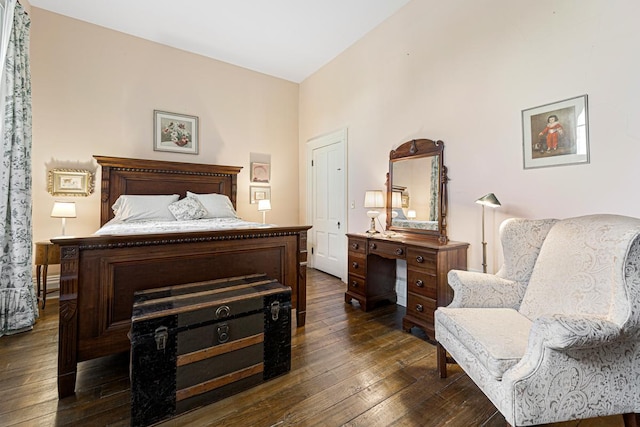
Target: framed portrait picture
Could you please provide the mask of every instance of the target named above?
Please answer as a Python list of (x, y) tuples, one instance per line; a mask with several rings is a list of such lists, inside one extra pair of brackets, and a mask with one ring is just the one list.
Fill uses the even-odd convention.
[(51, 169), (48, 174), (48, 192), (54, 196), (88, 196), (94, 191), (94, 177), (93, 173), (87, 170), (71, 169)]
[(589, 143), (587, 94), (576, 97), (528, 109), (522, 111), (523, 147), (524, 169), (585, 163), (589, 163)]
[(198, 122), (199, 117), (154, 110), (154, 151), (163, 151), (192, 154), (198, 154), (199, 145)]
[(251, 165), (251, 174), (250, 178), (251, 182), (256, 183), (270, 183), (270, 164), (266, 163), (262, 163), (252, 162)]
[(270, 191), (270, 187), (266, 186), (250, 186), (250, 203), (255, 205), (258, 201), (263, 200), (270, 200), (271, 198)]

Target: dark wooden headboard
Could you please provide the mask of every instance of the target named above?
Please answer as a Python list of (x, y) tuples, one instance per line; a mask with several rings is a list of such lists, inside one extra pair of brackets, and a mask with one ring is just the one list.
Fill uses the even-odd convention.
[(183, 198), (188, 190), (195, 193), (215, 193), (227, 195), (236, 208), (237, 175), (243, 167), (160, 161), (100, 156), (93, 156), (101, 166), (102, 170), (101, 191), (101, 226), (114, 217), (111, 207), (121, 194), (141, 195), (178, 194)]

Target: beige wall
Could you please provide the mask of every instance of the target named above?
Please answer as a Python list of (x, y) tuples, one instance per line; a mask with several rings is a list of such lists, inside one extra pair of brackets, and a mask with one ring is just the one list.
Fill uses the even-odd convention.
[[(238, 212), (244, 219), (262, 221), (255, 205), (249, 205), (249, 169), (250, 153), (270, 154), (272, 165), (272, 211), (267, 214), (267, 221), (282, 224), (297, 224), (298, 212), (294, 207), (298, 205), (298, 169), (290, 166), (297, 162), (298, 116), (298, 85), (241, 68), (48, 12), (32, 7), (31, 60), (33, 103), (33, 155), (34, 240), (46, 239), (60, 234), (60, 220), (49, 217), (54, 198), (47, 193), (47, 170), (54, 167), (95, 169), (100, 179), (99, 169), (91, 156), (100, 155), (243, 166), (238, 185)], [(200, 155), (179, 154), (153, 151), (153, 109), (199, 116), (200, 125)], [(78, 218), (67, 220), (67, 234), (80, 235), (90, 234), (99, 227), (99, 184), (91, 197), (69, 199), (77, 202)]]
[[(383, 188), (389, 151), (407, 140), (426, 137), (445, 141), (445, 163), (449, 169), (449, 232), (451, 239), (470, 242), (469, 269), (481, 270), (481, 209), (473, 201), (489, 192), (494, 192), (504, 207), (488, 213), (489, 270), (496, 270), (501, 260), (495, 240), (499, 223), (507, 217), (564, 217), (603, 212), (640, 216), (640, 200), (637, 188), (640, 177), (640, 102), (640, 29), (636, 22), (640, 12), (640, 2), (629, 0), (606, 2), (599, 0), (450, 0), (415, 0), (300, 85), (300, 157), (304, 156), (306, 140), (342, 127), (348, 127), (349, 201), (354, 201), (357, 208), (349, 210), (349, 230), (355, 232), (367, 228), (367, 218), (362, 203), (365, 189)], [(586, 94), (589, 96), (591, 164), (523, 170), (521, 110)], [(300, 175), (302, 183), (307, 172), (302, 161)], [(303, 198), (300, 205), (302, 219), (305, 215)]]
[[(34, 237), (39, 240), (59, 234), (60, 222), (48, 216), (54, 199), (46, 191), (46, 170), (51, 167), (94, 167), (93, 154), (244, 166), (239, 185), (239, 213), (247, 219), (260, 220), (260, 214), (248, 202), (249, 152), (272, 154), (272, 195), (274, 208), (267, 219), (281, 224), (305, 222), (305, 144), (308, 139), (345, 127), (349, 128), (348, 197), (357, 207), (348, 211), (350, 232), (368, 228), (362, 200), (365, 189), (383, 188), (389, 150), (412, 138), (424, 137), (445, 140), (445, 162), (449, 169), (449, 234), (452, 239), (471, 242), (469, 268), (480, 270), (480, 210), (473, 200), (494, 191), (504, 206), (488, 214), (489, 268), (495, 270), (501, 261), (495, 240), (499, 222), (511, 216), (560, 217), (600, 212), (640, 216), (640, 202), (636, 196), (635, 183), (640, 181), (640, 132), (636, 124), (640, 111), (640, 58), (640, 33), (633, 21), (640, 11), (636, 0), (619, 0), (605, 4), (600, 0), (449, 1), (415, 0), (304, 82), (298, 85), (33, 8), (31, 45), (34, 121), (33, 166), (34, 192)], [(589, 95), (591, 164), (526, 170), (522, 166), (521, 110), (583, 94)], [(194, 156), (152, 151), (152, 112), (155, 108), (200, 116), (201, 154)], [(78, 235), (94, 232), (98, 225), (98, 195), (77, 199), (79, 218), (68, 221), (68, 232)], [(301, 170), (289, 167), (299, 161)]]

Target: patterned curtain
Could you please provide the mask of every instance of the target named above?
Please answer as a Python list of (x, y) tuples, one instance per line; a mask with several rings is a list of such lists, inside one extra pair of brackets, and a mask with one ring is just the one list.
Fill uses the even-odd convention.
[(434, 221), (438, 220), (438, 195), (440, 190), (439, 171), (439, 157), (435, 155), (432, 159), (431, 176), (430, 182), (431, 184), (430, 207), (429, 220)]
[(10, 29), (3, 25), (3, 31), (10, 31), (2, 75), (0, 103), (3, 111), (0, 166), (0, 335), (16, 333), (31, 329), (38, 315), (37, 300), (33, 286), (32, 247), (31, 151), (32, 137), (31, 86), (29, 62), (29, 35), (30, 19), (21, 5), (14, 1), (7, 1), (6, 13), (13, 15), (12, 27)]

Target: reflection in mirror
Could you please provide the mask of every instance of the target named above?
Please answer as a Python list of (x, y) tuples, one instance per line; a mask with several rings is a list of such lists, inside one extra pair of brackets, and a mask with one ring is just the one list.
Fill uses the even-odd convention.
[(387, 187), (387, 231), (392, 232), (398, 231), (404, 234), (418, 234), (425, 238), (433, 238), (444, 244), (448, 241), (446, 233), (446, 191), (447, 175), (443, 160), (444, 148), (444, 142), (425, 139), (418, 139), (404, 143), (390, 153), (390, 159)]
[(439, 159), (437, 155), (432, 157), (412, 158), (401, 160), (394, 163), (393, 168), (392, 211), (391, 226), (427, 230), (438, 230), (438, 197)]

